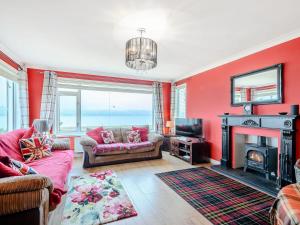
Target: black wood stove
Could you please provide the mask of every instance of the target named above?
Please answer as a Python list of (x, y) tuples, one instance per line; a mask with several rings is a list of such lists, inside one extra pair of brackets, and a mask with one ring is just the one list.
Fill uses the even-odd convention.
[(266, 179), (271, 180), (269, 179), (276, 180), (277, 178), (277, 172), (278, 150), (276, 147), (268, 146), (266, 144), (266, 137), (258, 137), (258, 143), (256, 144), (245, 144), (245, 158), (244, 169), (245, 173), (248, 169), (254, 170), (265, 175)]

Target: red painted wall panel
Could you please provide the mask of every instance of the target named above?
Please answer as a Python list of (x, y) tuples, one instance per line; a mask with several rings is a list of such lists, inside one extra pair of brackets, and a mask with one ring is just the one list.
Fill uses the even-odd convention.
[[(231, 107), (230, 102), (230, 77), (236, 75), (280, 63), (284, 64), (283, 72), (284, 104), (262, 105), (253, 107), (256, 114), (277, 114), (278, 112), (285, 111), (289, 112), (291, 104), (300, 104), (300, 37), (276, 46), (275, 46), (226, 64), (204, 72), (195, 75), (186, 79), (179, 81), (178, 84), (187, 83), (187, 116), (193, 118), (204, 118), (204, 132), (205, 136), (212, 146), (212, 158), (216, 160), (221, 160), (221, 120), (217, 117), (225, 112), (235, 114), (242, 114), (242, 107)], [(300, 146), (300, 132), (298, 132), (297, 145)], [(297, 150), (297, 156), (300, 157), (300, 150)]]

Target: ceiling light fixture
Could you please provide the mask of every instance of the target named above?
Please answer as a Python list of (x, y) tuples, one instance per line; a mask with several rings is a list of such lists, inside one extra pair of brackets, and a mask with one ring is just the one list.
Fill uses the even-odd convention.
[(145, 28), (140, 28), (139, 27), (138, 32), (140, 32), (140, 37), (133, 38), (131, 39), (126, 42), (126, 48), (125, 52), (126, 58), (126, 66), (132, 69), (139, 70), (149, 70), (155, 68), (157, 65), (157, 43), (149, 38), (144, 38), (142, 34), (146, 31)]

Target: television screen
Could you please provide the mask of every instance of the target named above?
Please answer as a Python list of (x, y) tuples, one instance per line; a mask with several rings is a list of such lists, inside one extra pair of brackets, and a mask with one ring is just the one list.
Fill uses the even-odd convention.
[(175, 123), (176, 136), (177, 135), (181, 136), (196, 137), (202, 137), (202, 119), (190, 119), (180, 118), (176, 118)]

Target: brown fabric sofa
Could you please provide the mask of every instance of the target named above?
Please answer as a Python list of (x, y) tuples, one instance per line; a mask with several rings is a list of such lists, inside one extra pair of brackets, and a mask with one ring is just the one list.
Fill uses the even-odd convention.
[[(138, 148), (133, 151), (129, 150), (120, 152), (115, 152), (99, 154), (95, 153), (94, 150), (98, 145), (96, 141), (88, 136), (81, 137), (80, 143), (83, 147), (84, 152), (84, 156), (83, 167), (86, 168), (114, 164), (129, 162), (141, 161), (143, 160), (158, 159), (162, 158), (162, 154), (160, 148), (163, 142), (163, 136), (155, 133), (148, 133), (148, 141), (151, 142), (151, 146), (143, 147)], [(127, 132), (131, 129), (130, 127), (106, 128), (105, 129), (114, 131), (113, 132), (116, 143), (127, 143)]]
[(16, 177), (12, 177), (2, 178), (0, 182), (0, 222), (7, 225), (12, 224), (25, 224), (23, 225), (48, 224), (49, 200), (49, 193), (51, 193), (53, 189), (52, 182), (48, 177), (41, 175), (25, 175), (27, 176)]
[[(36, 170), (39, 174), (19, 176), (15, 176), (0, 178), (0, 224), (7, 225), (47, 225), (49, 217), (59, 202), (60, 198), (55, 191), (57, 182), (53, 177), (58, 177), (58, 178), (64, 186), (69, 170), (71, 169), (73, 157), (73, 150), (70, 150), (69, 140), (65, 139), (55, 139), (52, 148), (52, 156), (37, 160), (26, 164)], [(0, 154), (3, 156), (11, 156), (13, 151), (22, 157), (19, 147), (19, 139), (24, 135), (25, 129), (20, 129), (0, 135)], [(55, 194), (55, 201), (50, 197)], [(60, 175), (56, 176), (58, 172)]]

